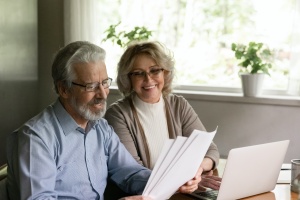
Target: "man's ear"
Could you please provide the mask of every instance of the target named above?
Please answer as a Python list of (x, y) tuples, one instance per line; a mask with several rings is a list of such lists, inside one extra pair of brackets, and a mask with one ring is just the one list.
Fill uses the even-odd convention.
[(67, 87), (61, 80), (59, 83), (58, 81), (58, 90), (59, 96), (61, 96), (63, 98), (68, 98), (70, 94), (70, 89), (68, 88)]

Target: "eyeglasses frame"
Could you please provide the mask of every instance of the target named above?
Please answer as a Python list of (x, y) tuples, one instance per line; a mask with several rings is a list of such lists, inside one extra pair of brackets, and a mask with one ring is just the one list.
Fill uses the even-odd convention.
[(149, 72), (145, 71), (143, 71), (141, 70), (143, 74), (140, 74), (144, 76), (143, 77), (139, 77), (136, 75), (133, 74), (136, 72), (132, 72), (128, 73), (129, 78), (130, 77), (141, 78), (145, 78), (147, 75), (151, 77), (151, 78), (156, 75), (158, 75), (166, 69), (163, 68), (159, 68), (155, 70), (159, 70), (157, 72), (157, 74), (155, 74), (151, 73), (151, 69)]
[[(102, 81), (101, 83), (99, 82), (88, 83), (84, 85), (82, 84), (77, 83), (72, 81), (71, 83), (74, 85), (82, 87), (86, 88), (85, 89), (85, 91), (95, 91), (97, 87), (98, 88), (101, 84), (105, 90), (106, 89), (110, 87), (113, 79), (109, 77), (108, 78)], [(89, 86), (95, 85), (96, 84), (98, 85), (94, 87), (91, 88), (95, 88), (93, 90), (89, 90), (88, 87)], [(107, 84), (107, 87), (105, 87), (105, 84)]]

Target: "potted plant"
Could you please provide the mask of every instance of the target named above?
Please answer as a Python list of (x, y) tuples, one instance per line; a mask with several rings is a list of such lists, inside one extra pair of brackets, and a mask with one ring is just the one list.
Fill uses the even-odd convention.
[[(104, 34), (105, 34), (102, 40), (102, 42), (110, 41), (113, 45), (108, 45), (110, 46), (106, 48), (109, 48), (111, 52), (112, 51), (113, 58), (111, 61), (113, 62), (112, 65), (115, 65), (114, 60), (118, 60), (122, 54), (122, 51), (123, 53), (125, 47), (130, 43), (136, 41), (145, 41), (149, 39), (152, 35), (152, 31), (148, 30), (146, 27), (142, 26), (136, 26), (133, 28), (128, 30), (128, 29), (123, 27), (122, 29), (120, 26), (121, 22), (117, 22), (119, 23), (111, 25), (105, 30)], [(115, 72), (114, 68), (108, 68), (109, 71), (107, 72), (112, 75), (110, 76), (115, 76)]]
[(249, 96), (254, 97), (260, 95), (262, 90), (262, 86), (265, 74), (270, 75), (269, 70), (272, 66), (271, 62), (273, 58), (273, 54), (271, 50), (262, 43), (250, 42), (249, 41), (248, 45), (232, 43), (231, 48), (235, 53), (235, 58), (242, 61), (237, 65), (240, 66), (240, 70), (239, 74), (241, 78), (242, 87), (244, 96)]
[(149, 39), (152, 35), (152, 31), (148, 30), (146, 27), (142, 26), (135, 26), (132, 30), (128, 31), (123, 31), (125, 30), (119, 31), (117, 31), (118, 26), (122, 23), (120, 22), (114, 25), (110, 25), (108, 29), (104, 32), (107, 33), (106, 37), (101, 41), (104, 41), (111, 40), (112, 42), (117, 44), (118, 45), (122, 48), (123, 48), (133, 41), (140, 41)]

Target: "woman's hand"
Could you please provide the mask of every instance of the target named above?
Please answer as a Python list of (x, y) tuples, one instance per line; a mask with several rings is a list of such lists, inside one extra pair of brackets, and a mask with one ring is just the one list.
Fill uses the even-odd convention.
[(219, 190), (221, 182), (222, 179), (220, 177), (216, 176), (213, 175), (213, 170), (209, 171), (208, 173), (202, 174), (201, 178), (201, 182), (198, 184), (199, 188), (197, 189), (201, 190), (205, 190), (205, 188), (210, 188), (215, 190)]
[(191, 193), (198, 189), (198, 184), (200, 183), (201, 179), (201, 175), (203, 171), (203, 169), (204, 168), (200, 167), (197, 172), (194, 178), (190, 180), (178, 189), (178, 192), (183, 193)]
[(204, 172), (211, 171), (213, 169), (214, 165), (214, 161), (212, 159), (208, 158), (204, 158), (200, 166), (202, 167)]
[(215, 190), (219, 190), (221, 182), (222, 179), (220, 177), (216, 176), (213, 175), (213, 170), (212, 170), (214, 166), (214, 162), (212, 159), (208, 158), (204, 158), (200, 166), (201, 167), (202, 167), (204, 172), (202, 174), (202, 178), (200, 183), (199, 184), (199, 190), (205, 190), (205, 188), (210, 188)]

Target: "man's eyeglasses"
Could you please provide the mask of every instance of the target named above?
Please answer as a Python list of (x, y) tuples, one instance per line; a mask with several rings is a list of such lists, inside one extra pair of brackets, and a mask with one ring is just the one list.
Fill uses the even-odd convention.
[(104, 89), (109, 88), (112, 82), (112, 78), (106, 78), (108, 79), (104, 80), (100, 83), (99, 82), (89, 83), (85, 85), (80, 84), (73, 82), (72, 83), (72, 84), (77, 86), (84, 87), (85, 89), (85, 91), (93, 92), (99, 89), (101, 83), (101, 85), (102, 85)]
[(143, 71), (142, 70), (138, 71), (134, 71), (129, 73), (128, 75), (131, 77), (139, 79), (144, 79), (148, 74), (151, 78), (155, 78), (159, 76), (162, 71), (164, 71), (164, 69), (162, 68), (151, 68), (149, 72)]

